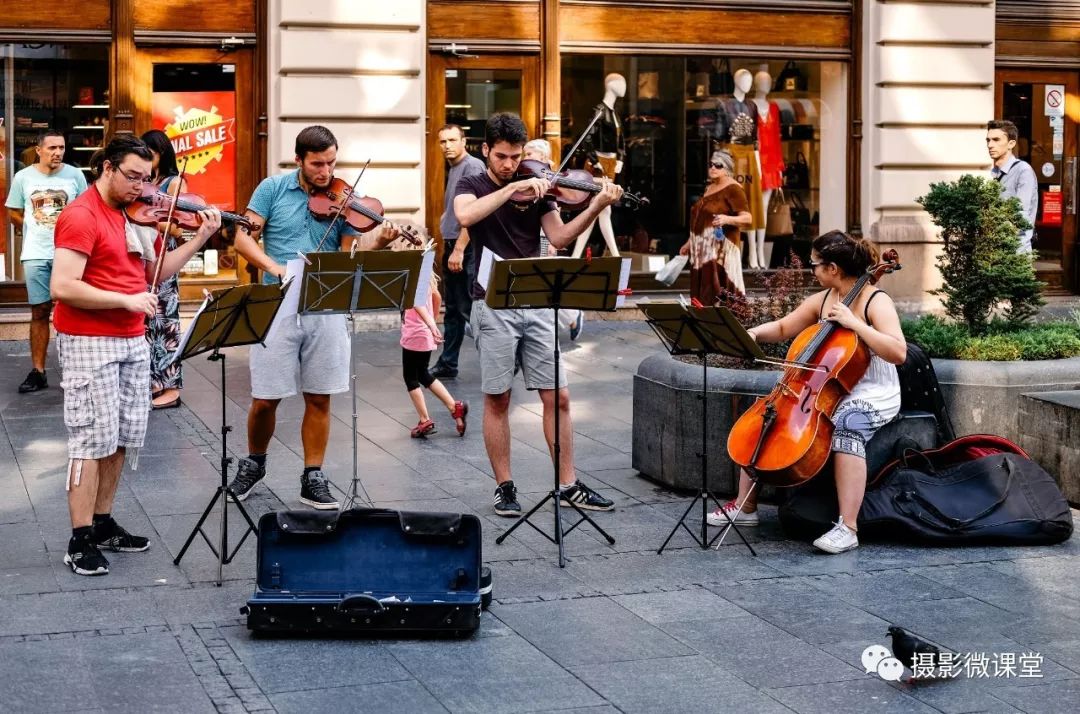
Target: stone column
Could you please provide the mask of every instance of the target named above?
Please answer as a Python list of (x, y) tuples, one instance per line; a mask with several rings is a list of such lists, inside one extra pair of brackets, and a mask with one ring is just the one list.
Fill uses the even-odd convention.
[(897, 248), (904, 269), (897, 277), (887, 278), (882, 286), (908, 306), (932, 307), (938, 300), (925, 292), (941, 285), (935, 260), (941, 249), (937, 231), (915, 201), (935, 182), (954, 180), (964, 173), (984, 174), (990, 166), (985, 147), (985, 123), (993, 118), (995, 9), (993, 0), (938, 0), (934, 3), (870, 0), (864, 3), (863, 84), (864, 106), (864, 139), (862, 149), (862, 223), (865, 234), (884, 248)]
[(368, 159), (372, 160), (358, 190), (380, 198), (389, 217), (410, 218), (422, 222), (424, 134), (425, 38), (426, 3), (422, 0), (399, 0), (383, 3), (342, 0), (270, 0), (268, 41), (270, 45), (268, 68), (269, 116), (268, 174), (293, 169), (295, 135), (308, 124), (323, 124), (333, 131), (339, 142), (337, 175), (351, 182)]

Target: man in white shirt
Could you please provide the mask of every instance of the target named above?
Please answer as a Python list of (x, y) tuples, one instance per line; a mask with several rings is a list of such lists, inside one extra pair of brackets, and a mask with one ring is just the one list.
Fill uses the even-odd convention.
[(66, 147), (64, 136), (56, 130), (48, 130), (39, 135), (35, 149), (37, 162), (15, 173), (5, 205), (14, 225), (21, 230), (23, 239), (20, 259), (22, 263), (31, 311), (30, 342), (32, 369), (17, 390), (21, 393), (34, 392), (48, 387), (45, 366), (50, 333), (49, 323), (52, 306), (49, 288), (54, 256), (54, 227), (63, 208), (88, 188), (81, 170), (63, 162)]

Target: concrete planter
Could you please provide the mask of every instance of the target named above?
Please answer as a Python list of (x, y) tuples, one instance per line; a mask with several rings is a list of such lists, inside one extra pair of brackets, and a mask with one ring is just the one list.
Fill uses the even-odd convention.
[(1080, 389), (1080, 357), (1068, 359), (1018, 362), (969, 361), (934, 359), (933, 364), (957, 435), (984, 433), (999, 435), (1018, 443), (1022, 432), (1020, 425), (1020, 394)]
[[(702, 367), (679, 361), (664, 353), (643, 359), (634, 378), (632, 468), (657, 481), (676, 488), (693, 490), (700, 483), (701, 401)], [(1019, 399), (1022, 393), (1080, 389), (1080, 357), (1061, 360), (1025, 362), (991, 362), (934, 360), (935, 369), (957, 436), (974, 433), (998, 434), (1019, 443), (1021, 437)], [(736, 475), (727, 456), (726, 439), (735, 418), (750, 403), (745, 400), (733, 411), (733, 395), (763, 395), (770, 390), (781, 373), (768, 371), (708, 368), (708, 454), (710, 487), (726, 494), (735, 491)]]

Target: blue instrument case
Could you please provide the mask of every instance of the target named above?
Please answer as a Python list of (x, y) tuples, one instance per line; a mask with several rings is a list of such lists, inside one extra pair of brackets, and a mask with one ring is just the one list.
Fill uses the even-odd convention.
[(481, 556), (481, 525), (477, 516), (466, 514), (406, 512), (393, 510), (356, 508), (344, 512), (286, 511), (264, 514), (259, 522), (256, 589), (246, 608), (248, 628), (260, 633), (346, 634), (355, 633), (437, 633), (465, 635), (479, 627), (482, 605)]

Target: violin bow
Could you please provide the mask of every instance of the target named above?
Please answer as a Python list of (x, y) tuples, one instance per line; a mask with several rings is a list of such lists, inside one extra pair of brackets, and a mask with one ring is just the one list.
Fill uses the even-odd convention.
[(369, 158), (362, 168), (359, 174), (353, 184), (348, 194), (343, 194), (342, 198), (341, 205), (337, 206), (337, 210), (333, 218), (326, 229), (316, 248), (315, 252), (319, 252), (327, 238), (337, 222), (344, 212), (347, 203), (355, 193), (356, 188), (360, 180), (371, 162), (371, 158)]
[(153, 275), (152, 294), (158, 294), (160, 276), (163, 266), (164, 257), (167, 251), (167, 243), (168, 235), (171, 230), (173, 216), (178, 200), (179, 196), (182, 191), (184, 178), (189, 157), (185, 155), (178, 179), (177, 189), (176, 193), (171, 196), (171, 201), (168, 215), (162, 235), (162, 244), (159, 253), (155, 262), (155, 267)]
[(555, 175), (560, 174), (565, 168), (574, 154), (583, 142), (602, 115), (603, 109), (598, 108), (583, 132), (579, 136), (577, 140), (563, 158), (561, 163), (558, 168), (554, 171)]

